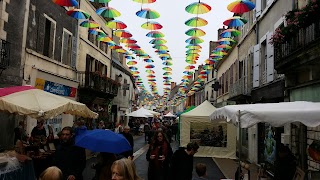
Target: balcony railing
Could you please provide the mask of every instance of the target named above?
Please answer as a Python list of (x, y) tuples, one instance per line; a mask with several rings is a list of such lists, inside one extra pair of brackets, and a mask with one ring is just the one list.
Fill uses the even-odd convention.
[(117, 95), (119, 86), (120, 86), (120, 83), (112, 79), (100, 74), (99, 72), (95, 72), (81, 71), (83, 72), (78, 72), (79, 88), (87, 88), (99, 91), (110, 94), (115, 95)]
[(249, 81), (247, 76), (244, 76), (237, 80), (232, 84), (230, 85), (229, 96), (230, 98), (233, 97), (243, 94), (244, 95), (250, 95), (252, 87), (252, 83)]
[(7, 41), (0, 39), (0, 69), (6, 69), (8, 65), (9, 67), (10, 51), (10, 43), (7, 42)]
[(317, 44), (320, 39), (320, 28), (319, 24), (320, 22), (316, 22), (305, 28), (299, 30), (290, 40), (283, 44), (275, 46), (275, 63), (279, 63), (284, 59), (297, 52), (301, 52), (306, 49), (309, 49), (309, 45), (314, 44), (312, 43)]

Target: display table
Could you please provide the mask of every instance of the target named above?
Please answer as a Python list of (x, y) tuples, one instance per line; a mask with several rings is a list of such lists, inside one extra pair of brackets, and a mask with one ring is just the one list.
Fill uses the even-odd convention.
[(36, 180), (36, 176), (35, 176), (33, 164), (32, 160), (28, 160), (20, 164), (19, 168), (12, 170), (6, 170), (7, 166), (0, 168), (0, 179), (3, 180)]

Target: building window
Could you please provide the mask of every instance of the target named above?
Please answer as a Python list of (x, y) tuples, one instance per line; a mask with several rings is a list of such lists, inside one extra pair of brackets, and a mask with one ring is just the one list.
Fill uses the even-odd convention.
[(43, 39), (44, 44), (43, 49), (43, 55), (53, 59), (54, 57), (54, 51), (56, 28), (56, 22), (51, 18), (45, 14), (44, 15), (45, 19), (44, 26), (44, 35)]
[(263, 12), (266, 7), (267, 5), (267, 0), (261, 0), (261, 9)]
[(72, 33), (65, 29), (63, 29), (62, 47), (62, 51), (61, 62), (66, 65), (70, 65), (71, 63), (72, 46)]
[(126, 96), (126, 88), (123, 87), (124, 86), (128, 85), (127, 84), (127, 81), (128, 80), (124, 79), (124, 84), (122, 86), (123, 89), (123, 96)]
[(266, 64), (267, 59), (267, 55), (266, 46), (267, 48), (266, 40), (265, 40), (261, 43), (260, 58), (260, 82), (263, 84), (267, 83), (266, 82), (266, 70), (267, 62)]

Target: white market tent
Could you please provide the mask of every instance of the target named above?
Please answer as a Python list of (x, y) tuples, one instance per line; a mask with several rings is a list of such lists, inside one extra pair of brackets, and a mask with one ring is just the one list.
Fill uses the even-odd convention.
[(146, 118), (149, 117), (153, 117), (153, 115), (147, 110), (142, 107), (141, 108), (126, 115), (126, 116), (137, 117), (142, 117)]
[(252, 104), (234, 105), (230, 105), (219, 108), (210, 115), (210, 119), (214, 121), (224, 119), (226, 119), (228, 123), (230, 121), (234, 124), (238, 124), (239, 120), (242, 128), (247, 128), (252, 126), (260, 122), (268, 123), (272, 126), (277, 127), (282, 126), (288, 123), (300, 122), (309, 127), (315, 127), (320, 125), (320, 103), (315, 102), (298, 101), (294, 102), (269, 103), (263, 104)]
[(149, 110), (147, 109), (148, 112), (155, 116), (161, 115), (160, 114), (160, 113), (155, 111)]
[(198, 151), (194, 156), (201, 157), (214, 157), (225, 158), (236, 159), (236, 128), (234, 125), (223, 122), (212, 123), (208, 117), (217, 109), (209, 102), (204, 100), (204, 102), (192, 110), (188, 112), (181, 114), (180, 119), (180, 145), (185, 147), (190, 141), (191, 128), (198, 129), (205, 129), (209, 127), (223, 125), (226, 127), (227, 143), (226, 147), (202, 146), (201, 145)]
[(166, 117), (177, 117), (175, 115), (170, 112), (165, 115), (163, 116)]

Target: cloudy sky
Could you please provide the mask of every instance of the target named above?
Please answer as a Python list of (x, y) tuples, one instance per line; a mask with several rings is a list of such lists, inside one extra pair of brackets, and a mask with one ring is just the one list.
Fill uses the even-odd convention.
[[(151, 44), (149, 42), (152, 38), (145, 36), (150, 31), (141, 28), (141, 24), (148, 22), (144, 19), (139, 17), (134, 14), (142, 8), (150, 8), (160, 13), (160, 17), (154, 20), (164, 26), (160, 31), (165, 35), (164, 39), (167, 40), (166, 46), (168, 46), (173, 64), (172, 68), (173, 70), (172, 81), (180, 83), (185, 66), (188, 65), (185, 61), (186, 44), (185, 42), (189, 37), (184, 32), (193, 27), (186, 26), (185, 21), (197, 15), (186, 13), (185, 7), (194, 2), (199, 2), (196, 0), (157, 0), (156, 2), (149, 4), (143, 4), (137, 3), (132, 0), (112, 0), (109, 4), (109, 6), (114, 8), (120, 12), (121, 16), (115, 19), (125, 22), (127, 26), (126, 30), (133, 34), (133, 38), (137, 40), (137, 44), (147, 53), (153, 58), (155, 67), (154, 69), (156, 73), (158, 91), (161, 96), (163, 93), (163, 78), (162, 61), (154, 51)], [(232, 13), (227, 10), (227, 5), (231, 3), (234, 0), (202, 0), (200, 1), (211, 6), (211, 11), (205, 14), (201, 14), (198, 16), (205, 19), (209, 22), (207, 26), (199, 27), (206, 32), (206, 36), (200, 37), (205, 41), (201, 44), (202, 50), (201, 55), (198, 61), (198, 65), (203, 64), (209, 55), (209, 41), (213, 41), (217, 40), (217, 29), (223, 27), (223, 21), (233, 16)], [(145, 68), (146, 63), (141, 59), (137, 58), (136, 61), (138, 62), (137, 67), (139, 68), (140, 74), (144, 82), (145, 87), (149, 90), (149, 86), (147, 83)]]

